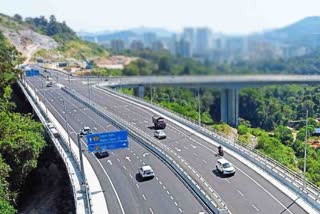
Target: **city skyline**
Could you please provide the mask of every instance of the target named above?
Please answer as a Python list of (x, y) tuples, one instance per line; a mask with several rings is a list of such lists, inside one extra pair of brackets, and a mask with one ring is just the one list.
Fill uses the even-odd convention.
[(65, 21), (76, 31), (83, 31), (92, 32), (108, 30), (119, 30), (138, 27), (161, 27), (172, 31), (181, 32), (184, 27), (207, 27), (216, 32), (220, 32), (230, 34), (247, 34), (282, 27), (288, 25), (308, 16), (315, 16), (320, 15), (320, 2), (315, 0), (309, 0), (297, 2), (286, 0), (280, 2), (275, 0), (271, 0), (257, 3), (255, 0), (249, 0), (233, 1), (229, 0), (222, 2), (214, 0), (204, 0), (187, 2), (179, 0), (172, 2), (166, 0), (152, 3), (146, 0), (141, 0), (133, 2), (124, 0), (112, 1), (91, 0), (91, 2), (70, 0), (71, 1), (53, 0), (40, 1), (38, 0), (31, 0), (27, 2), (23, 2), (15, 0), (0, 0), (1, 8), (0, 12), (11, 16), (17, 13), (25, 17), (34, 17), (42, 15), (49, 17), (52, 13), (61, 21)]

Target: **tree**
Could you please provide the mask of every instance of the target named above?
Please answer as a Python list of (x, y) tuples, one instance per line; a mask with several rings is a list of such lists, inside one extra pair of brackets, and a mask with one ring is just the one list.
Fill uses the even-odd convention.
[(19, 22), (23, 20), (22, 16), (18, 14), (15, 14), (14, 17), (15, 20), (19, 21)]
[(276, 128), (274, 133), (276, 138), (280, 140), (283, 144), (287, 146), (291, 146), (293, 143), (293, 136), (292, 131), (288, 128), (282, 125), (281, 125)]

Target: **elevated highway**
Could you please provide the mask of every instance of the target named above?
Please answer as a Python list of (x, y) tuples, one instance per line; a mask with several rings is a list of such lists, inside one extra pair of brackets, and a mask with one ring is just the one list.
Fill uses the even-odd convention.
[[(215, 155), (216, 147), (203, 138), (198, 136), (197, 134), (191, 133), (186, 129), (168, 120), (167, 139), (158, 143), (165, 144), (172, 152), (172, 154), (176, 153), (180, 157), (184, 159), (203, 176), (208, 183), (219, 193), (228, 206), (232, 213), (306, 213), (305, 208), (298, 203), (301, 199), (297, 197), (293, 199), (276, 187), (271, 184), (268, 180), (237, 159), (226, 153), (226, 158), (236, 165), (237, 172), (236, 176), (228, 178), (221, 177), (215, 170), (215, 163), (216, 159)], [(108, 111), (112, 112), (151, 136), (153, 135), (153, 130), (149, 128), (152, 126), (151, 117), (154, 113), (150, 110), (120, 97), (115, 94), (93, 87), (86, 85), (86, 80), (82, 80), (78, 78), (67, 79), (68, 77), (58, 72), (51, 71), (52, 75), (59, 76), (59, 82), (70, 87), (85, 97), (90, 98), (92, 102), (104, 108)]]
[[(173, 213), (202, 213), (207, 213), (198, 201), (167, 166), (133, 139), (129, 139), (129, 149), (110, 152), (109, 157), (100, 159), (86, 151), (84, 153), (92, 166), (97, 176), (102, 187), (105, 198), (108, 205), (109, 213)], [(117, 129), (113, 125), (97, 114), (64, 92), (56, 85), (49, 88), (45, 87), (45, 79), (41, 77), (26, 78), (26, 82), (35, 90), (38, 95), (62, 126), (68, 126), (71, 138), (76, 142), (76, 133), (85, 126), (91, 127), (94, 132), (112, 131)], [(146, 164), (151, 165), (156, 173), (155, 179), (143, 182), (137, 177), (138, 168)], [(86, 148), (86, 141), (81, 141), (83, 148)], [(97, 209), (94, 213), (102, 213)], [(98, 194), (94, 192), (91, 194)]]
[(138, 89), (138, 96), (143, 97), (144, 93), (145, 87), (178, 87), (201, 88), (221, 88), (221, 121), (225, 122), (232, 126), (238, 126), (239, 110), (239, 92), (241, 88), (252, 87), (259, 87), (267, 85), (300, 84), (320, 84), (320, 75), (286, 75), (282, 74), (280, 75), (272, 74), (270, 75), (223, 75), (201, 76), (150, 76), (132, 77), (110, 78), (105, 82), (100, 85), (117, 88), (118, 87), (132, 87)]

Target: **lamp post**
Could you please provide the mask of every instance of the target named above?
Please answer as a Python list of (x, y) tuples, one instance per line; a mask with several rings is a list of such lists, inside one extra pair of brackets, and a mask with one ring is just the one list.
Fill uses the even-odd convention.
[(307, 139), (308, 135), (307, 137), (308, 133), (308, 109), (306, 112), (306, 133), (305, 138), (304, 153), (304, 167), (303, 171), (304, 175), (303, 184), (303, 189), (305, 189), (306, 185), (306, 164), (307, 148)]
[(69, 147), (71, 150), (70, 135), (68, 125), (67, 115), (65, 103), (63, 98), (62, 103), (63, 101), (63, 103), (65, 115), (65, 119), (66, 125), (65, 123), (66, 129), (66, 130), (68, 137), (68, 141)]
[(305, 130), (306, 128), (305, 132), (305, 136), (304, 149), (304, 158), (303, 175), (303, 191), (306, 187), (306, 167), (307, 151), (307, 146), (308, 130), (308, 109), (306, 112), (306, 119), (304, 120), (288, 121), (291, 122), (300, 122), (305, 121), (306, 125)]
[(200, 127), (201, 123), (201, 115), (200, 110), (201, 106), (200, 99), (200, 87), (198, 87), (198, 123)]

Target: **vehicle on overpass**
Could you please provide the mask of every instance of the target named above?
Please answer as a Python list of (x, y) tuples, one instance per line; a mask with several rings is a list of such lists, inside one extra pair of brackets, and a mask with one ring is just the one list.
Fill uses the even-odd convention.
[(57, 131), (54, 125), (50, 122), (48, 122), (47, 125), (50, 130), (55, 138), (59, 138), (60, 136), (59, 132)]
[(153, 178), (155, 175), (153, 169), (152, 170), (151, 166), (147, 165), (148, 166), (143, 166), (139, 168), (139, 175), (140, 175), (142, 179)]
[(53, 82), (51, 81), (47, 81), (46, 83), (46, 87), (52, 87), (53, 86)]
[(103, 151), (99, 151), (95, 153), (96, 157), (101, 158), (108, 157), (109, 156), (109, 152), (106, 150), (101, 150)]
[(155, 129), (165, 129), (166, 125), (164, 118), (160, 116), (154, 115), (153, 114), (152, 119), (154, 126)]
[(92, 132), (90, 128), (91, 127), (85, 127), (81, 129), (80, 134), (81, 136), (85, 135), (92, 134)]
[(233, 165), (227, 160), (223, 158), (221, 158), (217, 160), (216, 167), (217, 171), (218, 171), (223, 175), (234, 175), (235, 173), (235, 169)]
[(166, 137), (166, 135), (164, 131), (160, 130), (157, 130), (154, 132), (154, 136), (160, 140), (161, 139), (165, 139)]

